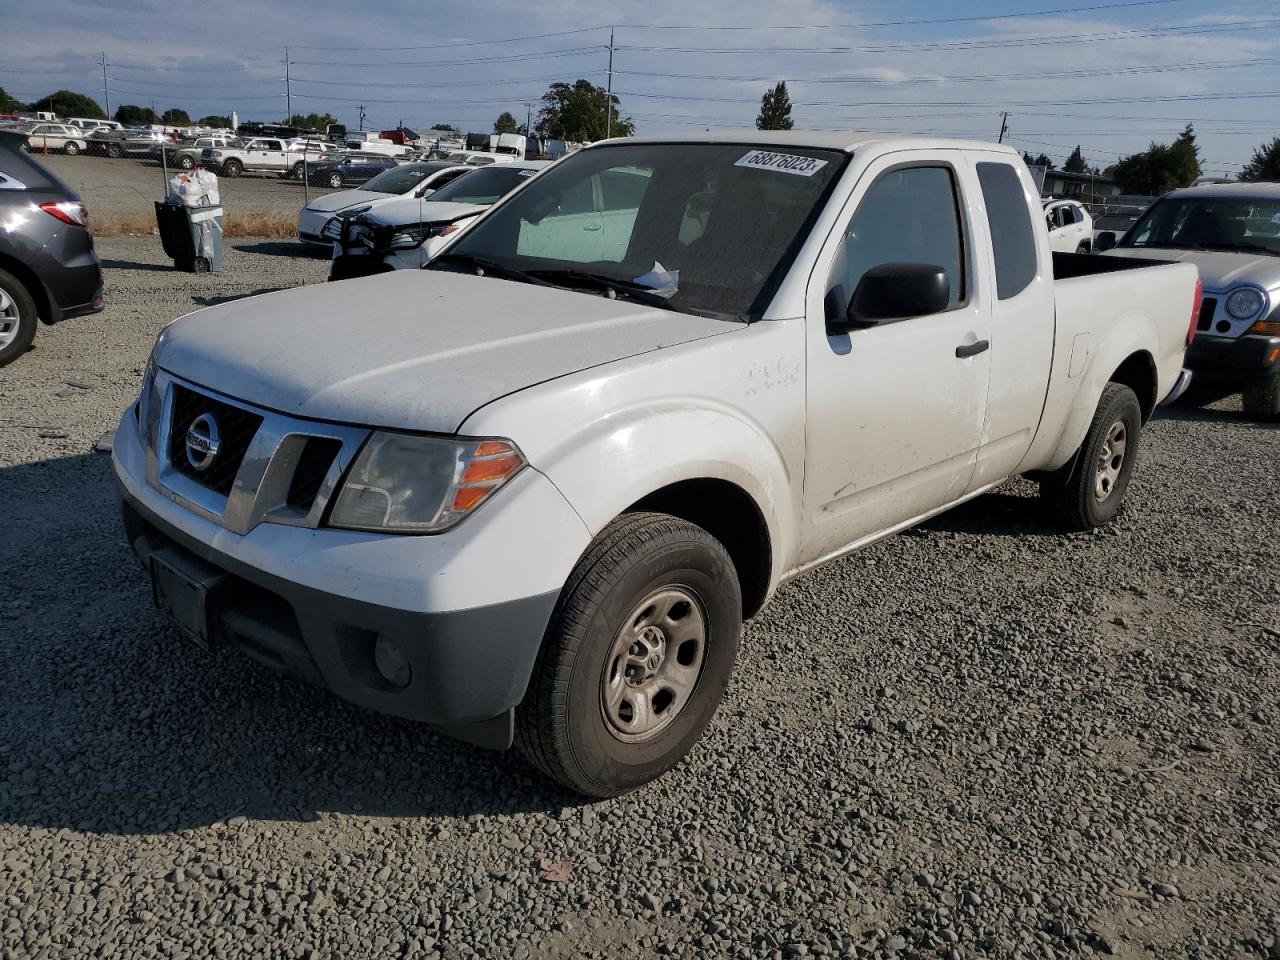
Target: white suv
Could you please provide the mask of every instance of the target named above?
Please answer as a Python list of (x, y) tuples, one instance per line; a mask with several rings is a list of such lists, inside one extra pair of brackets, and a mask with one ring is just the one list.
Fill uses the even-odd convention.
[(33, 152), (45, 152), (49, 150), (59, 150), (69, 155), (74, 155), (84, 152), (87, 148), (84, 132), (70, 125), (61, 123), (42, 122), (34, 125), (28, 132), (27, 148)]

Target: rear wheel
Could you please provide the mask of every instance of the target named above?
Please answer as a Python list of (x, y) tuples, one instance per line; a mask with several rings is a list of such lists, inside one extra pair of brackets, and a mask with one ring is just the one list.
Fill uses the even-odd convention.
[(122, 158), (124, 154), (123, 148), (118, 145), (109, 145), (106, 149), (107, 156), (114, 159)]
[(1086, 254), (1090, 253), (1090, 246), (1086, 243), (1082, 243), (1077, 247), (1076, 252), (1078, 254)]
[(300, 182), (303, 178), (303, 164), (300, 161), (291, 167), (286, 175), (288, 179)]
[(679, 762), (699, 739), (716, 710), (736, 660), (742, 617), (742, 602), (736, 570), (724, 547), (705, 530), (667, 514), (639, 513), (621, 516), (598, 536), (570, 576), (549, 627), (525, 700), (517, 711), (517, 745), (529, 762), (568, 788), (592, 797), (612, 797), (650, 782)]
[(1244, 412), (1250, 417), (1270, 421), (1280, 419), (1280, 374), (1250, 384), (1243, 392), (1242, 400)]
[(29, 349), (34, 339), (38, 317), (34, 301), (24, 285), (14, 276), (0, 269), (0, 367), (7, 365)]
[(1103, 391), (1094, 418), (1084, 441), (1074, 457), (1065, 466), (1041, 479), (1040, 491), (1050, 519), (1069, 530), (1087, 530), (1108, 524), (1120, 509), (1135, 463), (1142, 426), (1142, 409), (1132, 388), (1112, 382)]
[(195, 168), (195, 159), (191, 155), (185, 154), (178, 158), (178, 165), (184, 170), (189, 170)]
[(75, 141), (70, 141), (65, 144), (63, 149), (65, 154), (71, 156), (78, 155), (81, 151), (80, 147)]
[(222, 172), (225, 177), (232, 178), (239, 177), (242, 173), (244, 168), (241, 162), (235, 159), (231, 159), (224, 162)]

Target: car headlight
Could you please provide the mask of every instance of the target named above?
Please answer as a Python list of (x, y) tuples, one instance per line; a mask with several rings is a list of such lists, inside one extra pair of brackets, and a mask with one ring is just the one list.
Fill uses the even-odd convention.
[(1235, 319), (1240, 320), (1250, 319), (1261, 311), (1265, 303), (1265, 298), (1261, 292), (1252, 288), (1243, 288), (1232, 293), (1227, 297), (1226, 307), (1228, 314)]
[(342, 486), (329, 519), (329, 526), (349, 529), (398, 533), (436, 533), (448, 530), (470, 514), (525, 466), (526, 460), (512, 442), (500, 439), (454, 439), (378, 431), (372, 434), (362, 449)]
[(147, 449), (153, 450), (157, 448), (163, 399), (157, 381), (157, 368), (153, 354), (147, 361), (139, 402), (139, 418), (144, 443)]
[(454, 223), (444, 225), (423, 225), (404, 230), (398, 231), (393, 235), (389, 245), (393, 249), (413, 248), (421, 245), (426, 239), (447, 236), (457, 231), (460, 227)]

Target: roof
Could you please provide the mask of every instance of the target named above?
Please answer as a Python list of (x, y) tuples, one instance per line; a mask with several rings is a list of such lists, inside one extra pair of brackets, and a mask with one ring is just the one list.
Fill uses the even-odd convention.
[(1199, 198), (1219, 198), (1280, 200), (1280, 182), (1239, 182), (1226, 184), (1205, 184), (1180, 189), (1173, 191), (1165, 196), (1176, 198), (1193, 196)]
[(618, 138), (600, 143), (694, 143), (757, 144), (778, 147), (797, 147), (817, 149), (832, 149), (852, 153), (857, 149), (872, 144), (898, 149), (920, 148), (951, 149), (978, 149), (1004, 152), (1017, 155), (1013, 148), (987, 141), (954, 139), (893, 133), (879, 134), (868, 132), (794, 130), (786, 131), (763, 131), (748, 128), (737, 130), (725, 130), (697, 133), (681, 133)]

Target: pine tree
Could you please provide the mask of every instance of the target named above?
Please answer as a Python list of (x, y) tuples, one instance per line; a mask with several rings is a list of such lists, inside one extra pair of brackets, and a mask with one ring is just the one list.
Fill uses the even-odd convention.
[(1089, 169), (1082, 155), (1081, 147), (1077, 145), (1065, 163), (1063, 168), (1064, 172), (1070, 173), (1081, 174), (1087, 173)]
[(790, 130), (793, 126), (791, 115), (792, 106), (785, 81), (779, 82), (774, 88), (763, 95), (760, 112), (755, 122), (758, 130)]
[(1280, 181), (1280, 136), (1256, 149), (1249, 163), (1244, 168), (1239, 175), (1240, 181)]

